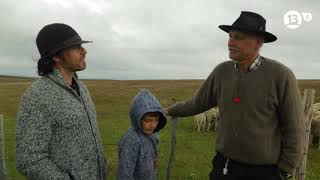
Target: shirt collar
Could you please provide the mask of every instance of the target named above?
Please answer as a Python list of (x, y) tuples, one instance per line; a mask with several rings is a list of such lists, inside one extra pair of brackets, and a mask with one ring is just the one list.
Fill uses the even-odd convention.
[[(251, 64), (248, 70), (248, 72), (254, 71), (254, 70), (258, 69), (258, 68), (262, 63), (262, 59), (260, 55), (258, 55), (254, 62)], [(233, 61), (234, 68), (237, 72), (239, 69), (239, 64), (238, 66), (237, 61)]]

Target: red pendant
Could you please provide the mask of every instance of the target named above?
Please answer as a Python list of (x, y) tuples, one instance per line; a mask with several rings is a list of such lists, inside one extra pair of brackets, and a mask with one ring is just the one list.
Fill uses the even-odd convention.
[(234, 103), (239, 104), (240, 102), (240, 97), (235, 97), (233, 100)]
[(158, 164), (157, 160), (154, 160), (153, 163), (155, 171), (156, 169), (157, 171)]

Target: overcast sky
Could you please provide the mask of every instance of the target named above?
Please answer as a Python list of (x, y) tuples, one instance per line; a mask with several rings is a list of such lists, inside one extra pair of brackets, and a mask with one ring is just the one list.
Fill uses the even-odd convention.
[[(320, 1), (316, 0), (301, 1), (295, 0), (285, 0), (281, 1), (275, 0), (261, 1), (215, 0), (26, 0), (22, 1), (14, 0), (0, 0), (0, 21), (1, 25), (0, 32), (0, 75), (36, 76), (36, 66), (39, 55), (35, 42), (36, 35), (44, 25), (56, 22), (66, 23), (73, 27), (80, 35), (82, 39), (95, 41), (93, 43), (84, 45), (88, 52), (87, 57), (87, 69), (79, 73), (80, 78), (125, 79), (205, 79), (215, 66), (224, 61), (229, 60), (227, 48), (228, 34), (220, 30), (217, 26), (223, 24), (230, 25), (238, 18), (242, 10), (257, 12), (267, 19), (267, 30), (277, 36), (278, 40), (273, 43), (265, 43), (261, 51), (261, 55), (278, 60), (291, 68), (299, 79), (320, 79), (320, 60), (318, 55), (320, 38), (319, 32), (320, 26), (319, 14)], [(284, 23), (284, 16), (288, 10), (294, 10), (300, 13), (311, 13), (313, 19), (308, 21), (303, 20), (300, 26), (295, 29), (289, 29)]]

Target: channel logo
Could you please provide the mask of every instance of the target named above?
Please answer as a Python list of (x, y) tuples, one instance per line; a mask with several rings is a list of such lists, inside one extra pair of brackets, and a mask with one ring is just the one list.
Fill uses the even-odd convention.
[(284, 24), (287, 28), (292, 29), (296, 29), (300, 27), (303, 21), (308, 22), (310, 22), (312, 19), (312, 14), (307, 12), (303, 12), (299, 13), (299, 12), (295, 10), (291, 10), (287, 12), (286, 12), (284, 16)]

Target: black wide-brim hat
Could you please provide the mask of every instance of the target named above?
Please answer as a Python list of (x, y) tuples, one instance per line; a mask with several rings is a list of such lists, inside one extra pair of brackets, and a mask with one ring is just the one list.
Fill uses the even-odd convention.
[(68, 25), (61, 23), (52, 23), (54, 24), (49, 24), (42, 28), (39, 32), (36, 39), (36, 43), (41, 57), (50, 57), (62, 50), (73, 46), (85, 43), (89, 43), (93, 41), (90, 41), (82, 40), (78, 33), (71, 27)]
[(277, 40), (277, 37), (271, 33), (266, 31), (266, 20), (260, 15), (254, 12), (242, 11), (239, 17), (231, 26), (229, 25), (220, 25), (219, 28), (228, 33), (229, 33), (230, 30), (237, 30), (242, 32), (246, 32), (258, 35), (264, 37), (264, 43), (266, 43), (273, 42)]

